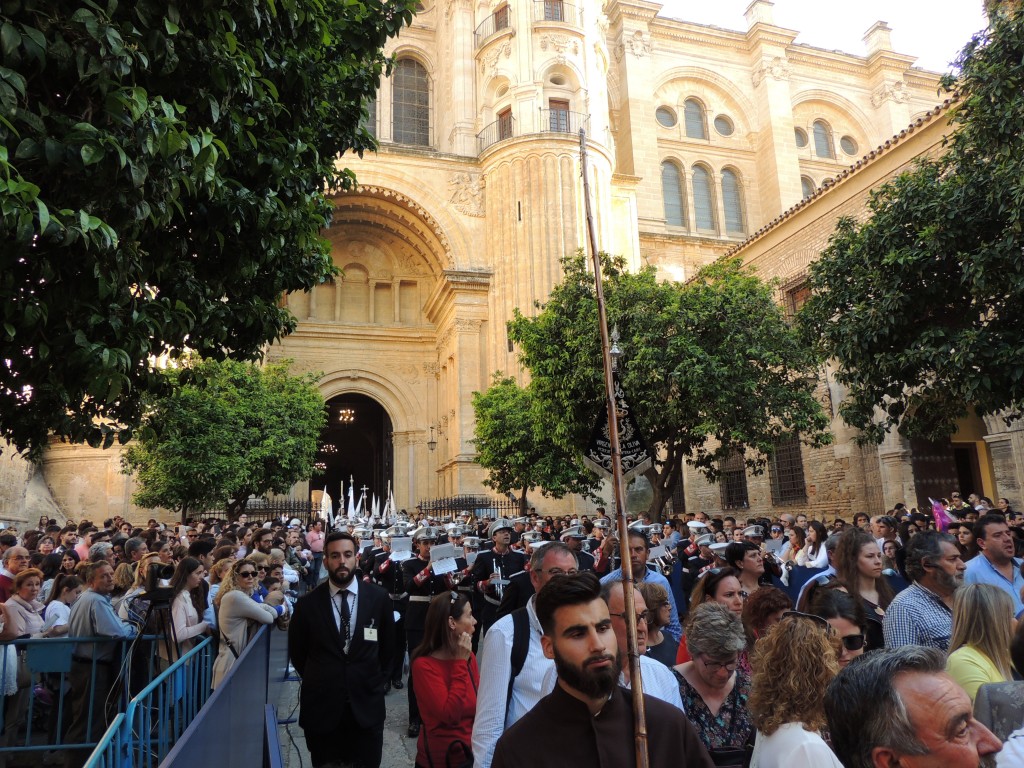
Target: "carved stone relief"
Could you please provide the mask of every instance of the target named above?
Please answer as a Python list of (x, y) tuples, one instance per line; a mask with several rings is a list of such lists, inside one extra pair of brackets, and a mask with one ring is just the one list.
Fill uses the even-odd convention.
[(485, 214), (485, 180), (480, 174), (459, 172), (452, 175), (449, 180), (449, 186), (452, 192), (449, 200), (457, 210), (466, 215), (482, 218)]
[(498, 62), (502, 56), (507, 59), (511, 54), (511, 44), (507, 41), (501, 45), (493, 48), (484, 55), (480, 62), (480, 66), (484, 73), (494, 76), (497, 72)]
[(910, 93), (904, 80), (892, 82), (886, 82), (876, 88), (871, 97), (872, 104), (876, 109), (889, 100), (899, 104), (907, 103), (910, 98)]
[(576, 39), (563, 35), (551, 33), (542, 35), (540, 39), (540, 44), (541, 50), (546, 51), (550, 48), (559, 54), (563, 54), (570, 53), (576, 56), (579, 52), (579, 44)]
[(759, 86), (767, 76), (775, 80), (788, 80), (791, 75), (791, 69), (788, 61), (782, 57), (765, 58), (754, 71), (752, 75), (752, 80), (755, 87)]

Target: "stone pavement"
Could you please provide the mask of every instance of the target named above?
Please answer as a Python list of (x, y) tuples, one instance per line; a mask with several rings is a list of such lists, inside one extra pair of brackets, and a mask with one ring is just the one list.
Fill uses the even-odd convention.
[[(408, 723), (408, 709), (406, 688), (399, 691), (391, 690), (386, 697), (387, 715), (384, 734), (382, 768), (411, 768), (415, 762), (416, 740), (405, 736)], [(295, 723), (279, 725), (278, 730), (285, 768), (311, 768), (302, 729)], [(279, 722), (298, 718), (298, 705), (299, 683), (287, 680), (278, 687), (277, 708)], [(272, 652), (271, 664), (277, 668), (271, 674), (283, 674), (286, 661), (284, 654)], [(274, 640), (275, 651), (286, 645), (286, 640), (282, 643), (285, 633), (281, 632)]]

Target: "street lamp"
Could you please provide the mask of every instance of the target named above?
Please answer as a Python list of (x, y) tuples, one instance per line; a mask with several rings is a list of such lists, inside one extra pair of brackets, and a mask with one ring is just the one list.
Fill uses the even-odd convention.
[(623, 353), (618, 344), (620, 336), (616, 323), (610, 336), (612, 343), (609, 353), (611, 360), (612, 368), (613, 372), (617, 372), (618, 368), (618, 361)]
[(432, 425), (430, 428), (430, 437), (427, 443), (428, 450), (432, 452), (437, 448), (437, 442), (434, 436), (434, 428)]

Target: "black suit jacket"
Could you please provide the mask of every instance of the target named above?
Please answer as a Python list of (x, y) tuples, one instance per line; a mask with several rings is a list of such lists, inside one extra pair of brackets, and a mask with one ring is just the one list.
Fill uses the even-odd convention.
[(516, 609), (525, 607), (535, 592), (533, 585), (528, 572), (520, 572), (512, 577), (504, 589), (503, 597), (496, 613), (496, 620), (510, 614)]
[[(363, 728), (382, 726), (385, 719), (385, 684), (388, 680), (396, 647), (392, 600), (380, 586), (365, 582), (359, 583), (357, 613), (352, 625), (351, 640), (348, 654), (344, 654), (344, 639), (336, 624), (328, 580), (300, 599), (296, 604), (289, 628), (289, 654), (292, 664), (301, 677), (299, 726), (313, 732), (330, 732), (340, 725), (343, 709), (337, 705), (344, 700), (350, 701), (356, 723)], [(377, 631), (377, 642), (365, 640), (364, 630), (372, 625)]]

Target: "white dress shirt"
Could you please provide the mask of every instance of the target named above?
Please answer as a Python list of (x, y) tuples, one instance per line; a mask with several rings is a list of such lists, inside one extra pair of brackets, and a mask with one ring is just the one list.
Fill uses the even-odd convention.
[(542, 688), (546, 673), (554, 668), (554, 662), (544, 656), (541, 644), (542, 631), (535, 610), (535, 596), (531, 596), (526, 608), (530, 623), (530, 641), (527, 656), (522, 669), (514, 682), (506, 716), (506, 701), (510, 676), (514, 627), (511, 615), (504, 616), (491, 626), (485, 635), (478, 656), (480, 679), (472, 738), (472, 746), (475, 768), (490, 768), (496, 743), (506, 728), (512, 725), (533, 708), (546, 693)]
[[(652, 658), (645, 656), (641, 656), (640, 661), (643, 690), (644, 694), (652, 696), (668, 703), (685, 712), (679, 689), (679, 685), (670, 668)], [(545, 676), (543, 685), (544, 695), (552, 692), (557, 684), (557, 671), (553, 666)], [(620, 686), (630, 689), (631, 685), (626, 681), (624, 673), (620, 673), (619, 680)]]
[[(358, 599), (359, 578), (353, 577), (347, 587), (343, 589), (337, 586), (332, 582), (328, 581), (335, 623), (340, 633), (342, 629), (341, 624), (342, 617), (340, 600), (344, 599), (348, 601), (350, 612), (349, 641), (355, 636)], [(343, 593), (340, 599), (339, 593)]]

